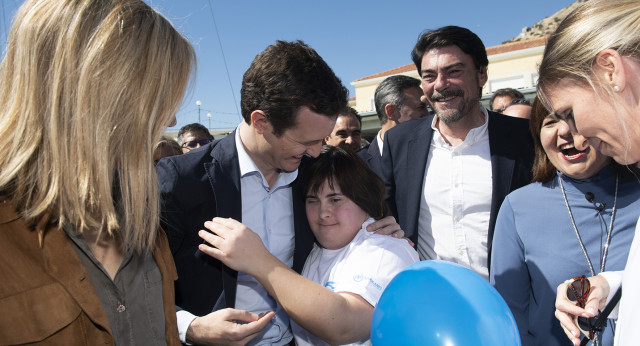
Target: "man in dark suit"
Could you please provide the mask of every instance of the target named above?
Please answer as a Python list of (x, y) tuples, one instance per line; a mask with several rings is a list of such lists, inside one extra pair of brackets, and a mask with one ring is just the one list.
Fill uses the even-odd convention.
[(422, 79), (423, 97), (435, 111), (435, 115), (404, 123), (387, 132), (382, 159), (383, 178), (388, 188), (388, 203), (405, 233), (416, 245), (421, 259), (441, 259), (461, 264), (488, 278), (488, 262), (496, 216), (503, 199), (509, 192), (530, 182), (533, 148), (527, 120), (504, 116), (487, 110), (479, 103), (482, 87), (486, 83), (488, 61), (484, 45), (475, 34), (464, 28), (450, 26), (422, 33), (412, 53), (412, 58)]
[[(288, 316), (282, 308), (253, 277), (233, 270), (202, 253), (194, 257), (201, 240), (197, 233), (204, 228), (204, 222), (216, 217), (232, 218), (246, 225), (260, 236), (268, 250), (282, 261), (300, 273), (314, 240), (305, 215), (304, 194), (294, 182), (306, 156), (318, 156), (323, 140), (333, 129), (337, 116), (347, 105), (347, 91), (330, 68), (314, 50), (303, 43), (278, 41), (257, 56), (243, 77), (241, 95), (242, 123), (227, 137), (185, 154), (161, 160), (156, 168), (163, 200), (163, 227), (167, 233), (179, 276), (176, 286), (177, 317), (181, 341), (196, 344), (227, 344), (286, 345), (292, 340)], [(371, 228), (385, 227), (389, 219)], [(399, 225), (387, 226), (388, 233)]]
[[(306, 220), (303, 195), (294, 183), (298, 168), (305, 155), (318, 156), (323, 139), (333, 128), (337, 116), (346, 106), (347, 91), (330, 68), (314, 50), (303, 43), (278, 41), (257, 56), (243, 77), (241, 100), (243, 121), (236, 130), (225, 138), (183, 155), (160, 161), (157, 171), (163, 197), (163, 226), (168, 235), (179, 276), (176, 286), (176, 305), (185, 310), (177, 312), (181, 337), (192, 343), (223, 343), (225, 339), (246, 342), (252, 339), (272, 344), (287, 344), (291, 340), (288, 317), (259, 284), (246, 275), (236, 272), (203, 254), (198, 258), (194, 256), (201, 241), (197, 234), (205, 222), (216, 216), (237, 219), (262, 236), (271, 252), (300, 272), (313, 243), (313, 238)], [(256, 313), (273, 311), (260, 318)], [(252, 323), (236, 325), (235, 320)]]
[(377, 114), (381, 125), (381, 129), (377, 134), (370, 144), (358, 151), (358, 154), (377, 175), (382, 177), (381, 168), (381, 159), (383, 146), (384, 136), (386, 132), (398, 124), (406, 121), (423, 117), (429, 114), (425, 103), (420, 99), (423, 93), (420, 87), (420, 80), (404, 75), (395, 75), (387, 78), (380, 83), (376, 89), (374, 96), (374, 100)]

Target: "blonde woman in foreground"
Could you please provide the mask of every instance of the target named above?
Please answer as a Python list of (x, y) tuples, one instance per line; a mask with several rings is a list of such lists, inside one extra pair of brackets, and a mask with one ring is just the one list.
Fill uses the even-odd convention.
[[(640, 163), (640, 0), (592, 0), (582, 5), (566, 17), (549, 40), (540, 66), (538, 94), (550, 111), (560, 118), (566, 120), (598, 150), (622, 164)], [(636, 330), (640, 323), (640, 297), (636, 292), (640, 277), (640, 236), (637, 227), (625, 270), (618, 272), (605, 272), (590, 278), (591, 290), (583, 310), (567, 299), (567, 284), (563, 283), (558, 288), (556, 300), (556, 316), (570, 339), (576, 346), (580, 341), (580, 333), (574, 322), (573, 316), (592, 317), (602, 310), (620, 285), (624, 288), (618, 308), (609, 317), (617, 317), (614, 345), (637, 344)], [(579, 151), (585, 148), (575, 146)]]
[(159, 198), (151, 151), (167, 125), (172, 124), (190, 77), (194, 62), (194, 52), (189, 42), (175, 30), (167, 20), (140, 0), (27, 0), (18, 10), (8, 39), (6, 55), (0, 66), (0, 268), (0, 344), (94, 345), (98, 344), (143, 345), (179, 345), (175, 316), (173, 283), (177, 276), (166, 237), (159, 227)]

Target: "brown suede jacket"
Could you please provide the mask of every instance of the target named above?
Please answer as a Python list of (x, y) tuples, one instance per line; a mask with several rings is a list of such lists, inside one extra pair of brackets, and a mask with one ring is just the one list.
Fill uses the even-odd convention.
[[(52, 224), (42, 223), (33, 228), (24, 222), (11, 203), (0, 199), (0, 345), (7, 345), (33, 343), (40, 345), (85, 345), (114, 344), (112, 333), (105, 313), (87, 271), (78, 257), (73, 245), (64, 232)], [(153, 256), (162, 275), (162, 283), (165, 319), (166, 340), (168, 345), (180, 345), (177, 327), (174, 303), (174, 282), (178, 277), (165, 233), (160, 232)]]

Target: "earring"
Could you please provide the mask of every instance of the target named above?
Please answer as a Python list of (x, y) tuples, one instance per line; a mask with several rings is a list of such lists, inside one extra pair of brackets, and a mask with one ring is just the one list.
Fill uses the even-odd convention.
[(620, 87), (616, 85), (614, 85), (613, 88), (615, 92), (619, 92), (620, 91)]

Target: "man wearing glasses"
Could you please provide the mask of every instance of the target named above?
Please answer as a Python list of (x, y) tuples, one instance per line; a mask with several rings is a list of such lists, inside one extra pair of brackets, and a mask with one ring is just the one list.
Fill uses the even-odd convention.
[(184, 126), (180, 129), (178, 133), (177, 140), (181, 147), (184, 154), (194, 149), (198, 148), (207, 144), (213, 141), (214, 139), (213, 135), (211, 135), (207, 128), (202, 125), (198, 123), (192, 123)]

